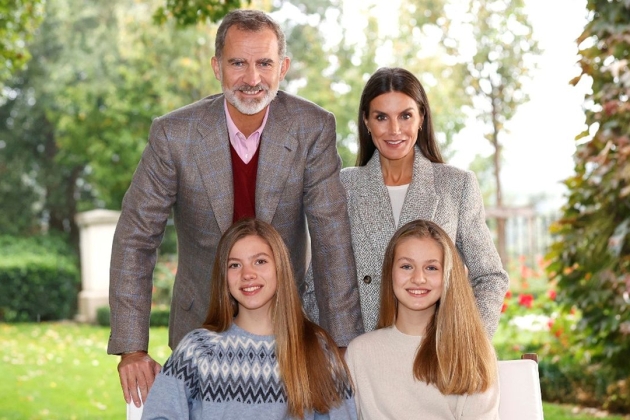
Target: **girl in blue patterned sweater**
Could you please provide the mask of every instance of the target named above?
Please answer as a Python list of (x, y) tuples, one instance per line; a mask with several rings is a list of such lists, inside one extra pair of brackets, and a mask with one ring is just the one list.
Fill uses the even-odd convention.
[(234, 224), (223, 236), (219, 244), (212, 275), (210, 308), (203, 328), (192, 331), (183, 339), (166, 362), (151, 389), (144, 408), (142, 419), (315, 419), (357, 419), (348, 371), (335, 343), (323, 329), (308, 320), (303, 313), (286, 246), (279, 235), (271, 225), (255, 219), (244, 219)]

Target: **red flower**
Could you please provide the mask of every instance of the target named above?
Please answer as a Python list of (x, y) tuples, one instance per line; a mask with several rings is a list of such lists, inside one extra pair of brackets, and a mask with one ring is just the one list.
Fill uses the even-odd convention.
[(550, 318), (547, 323), (549, 329), (551, 330), (554, 324), (555, 320), (552, 318)]
[(525, 265), (521, 265), (520, 270), (520, 274), (521, 278), (525, 279), (530, 277), (531, 275), (531, 270)]
[(508, 290), (505, 296), (505, 298), (509, 299), (510, 298), (512, 297), (512, 292), (509, 290)]
[(533, 304), (533, 295), (529, 294), (521, 294), (519, 297), (519, 305), (523, 306), (527, 308), (531, 308)]
[(507, 303), (503, 303), (501, 311), (501, 313), (504, 313), (507, 309), (508, 306)]
[(548, 297), (553, 301), (555, 301), (556, 297), (557, 294), (555, 290), (552, 289), (548, 291)]

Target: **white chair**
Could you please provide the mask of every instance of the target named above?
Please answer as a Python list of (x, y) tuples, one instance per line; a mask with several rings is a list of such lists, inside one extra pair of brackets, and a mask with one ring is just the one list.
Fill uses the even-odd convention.
[(498, 362), (500, 391), (499, 415), (501, 420), (544, 420), (537, 357), (535, 354), (524, 354), (521, 360), (507, 360)]
[[(500, 390), (499, 416), (501, 420), (544, 420), (540, 385), (537, 358), (536, 354), (525, 354), (521, 360), (506, 360), (498, 362)], [(143, 406), (137, 407), (132, 403), (127, 405), (127, 420), (141, 420)]]
[[(126, 419), (129, 420), (141, 420), (142, 413), (143, 409), (143, 405), (139, 406), (141, 407), (136, 407), (132, 400), (131, 404), (127, 404), (127, 414)], [(140, 393), (140, 391), (138, 388), (138, 393)]]

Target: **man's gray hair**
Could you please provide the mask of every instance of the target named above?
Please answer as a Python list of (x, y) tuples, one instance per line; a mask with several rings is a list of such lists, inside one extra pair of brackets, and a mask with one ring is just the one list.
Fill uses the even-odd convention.
[(257, 32), (267, 28), (273, 31), (278, 40), (278, 49), (280, 60), (284, 59), (286, 52), (286, 39), (284, 34), (279, 25), (268, 15), (260, 10), (242, 9), (238, 9), (230, 12), (224, 17), (217, 31), (215, 43), (215, 56), (221, 60), (227, 32), (230, 27), (235, 26), (240, 30), (252, 32)]

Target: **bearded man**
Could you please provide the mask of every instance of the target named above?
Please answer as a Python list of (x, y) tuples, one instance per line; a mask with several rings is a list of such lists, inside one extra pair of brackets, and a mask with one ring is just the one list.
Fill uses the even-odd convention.
[(278, 90), (289, 68), (285, 37), (277, 23), (262, 11), (237, 10), (226, 15), (218, 29), (211, 66), (222, 87), (222, 93), (211, 96), (155, 119), (151, 127), (149, 140), (122, 204), (122, 211), (115, 233), (110, 271), (111, 332), (107, 353), (122, 356), (118, 368), (125, 401), (141, 405), (161, 366), (148, 355), (149, 324), (152, 290), (152, 274), (168, 217), (173, 210), (178, 242), (178, 269), (174, 285), (169, 324), (169, 347), (174, 348), (185, 334), (203, 324), (209, 307), (210, 281), (219, 239), (232, 223), (244, 217), (254, 217), (272, 224), (282, 236), (291, 253), (291, 260), (300, 292), (305, 290), (304, 278), (311, 254), (320, 324), (330, 333), (340, 347), (344, 347), (363, 330), (345, 194), (339, 178), (341, 163), (336, 147), (336, 128), (334, 115), (311, 102)]

